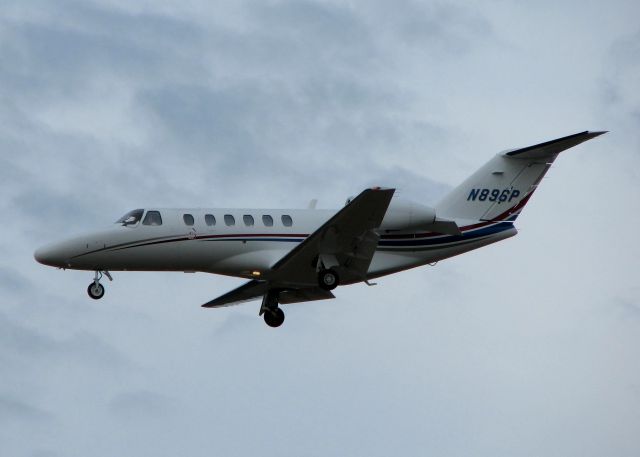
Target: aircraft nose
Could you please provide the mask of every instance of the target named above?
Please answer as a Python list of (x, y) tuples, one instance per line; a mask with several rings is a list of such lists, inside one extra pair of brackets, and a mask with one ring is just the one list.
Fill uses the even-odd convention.
[(63, 254), (63, 250), (59, 247), (55, 245), (50, 246), (45, 246), (40, 248), (35, 251), (34, 256), (35, 260), (42, 264), (50, 266), (64, 267), (67, 262), (66, 261)]

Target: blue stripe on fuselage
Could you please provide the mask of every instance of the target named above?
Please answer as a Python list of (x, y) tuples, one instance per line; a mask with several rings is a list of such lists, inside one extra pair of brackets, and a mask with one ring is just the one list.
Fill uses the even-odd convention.
[(302, 242), (306, 238), (274, 238), (240, 237), (236, 238), (230, 237), (225, 238), (207, 239), (201, 239), (200, 241), (212, 242), (221, 241), (263, 241), (272, 242), (270, 241), (279, 242)]
[(500, 223), (466, 232), (461, 235), (449, 235), (435, 238), (431, 237), (414, 238), (410, 238), (398, 240), (381, 239), (378, 245), (383, 247), (424, 246), (428, 246), (453, 243), (461, 241), (466, 241), (481, 237), (498, 233), (513, 228), (512, 222), (500, 222)]

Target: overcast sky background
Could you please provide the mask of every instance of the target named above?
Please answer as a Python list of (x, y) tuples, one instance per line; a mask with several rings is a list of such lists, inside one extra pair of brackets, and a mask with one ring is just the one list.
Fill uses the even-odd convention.
[[(640, 219), (640, 4), (636, 1), (447, 2), (377, 1), (279, 2), (4, 0), (0, 4), (0, 181), (2, 225), (0, 244), (0, 455), (5, 456), (324, 456), (328, 455), (557, 456), (640, 455), (640, 247), (636, 235)], [(403, 194), (429, 205), (500, 150), (532, 144), (589, 129), (612, 132), (562, 154), (518, 221), (518, 237), (445, 262), (381, 279), (375, 288), (357, 285), (338, 289), (336, 300), (288, 306), (285, 325), (271, 330), (257, 316), (259, 302), (218, 310), (204, 310), (198, 306), (243, 282), (205, 274), (115, 273), (103, 300), (93, 301), (85, 295), (91, 272), (60, 271), (37, 264), (31, 255), (39, 245), (109, 224), (130, 209), (151, 206), (304, 207), (315, 197), (320, 207), (335, 208), (369, 184), (397, 186)]]

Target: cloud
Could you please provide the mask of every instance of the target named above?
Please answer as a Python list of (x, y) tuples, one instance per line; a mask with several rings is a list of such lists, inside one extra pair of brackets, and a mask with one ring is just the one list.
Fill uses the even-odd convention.
[[(607, 63), (600, 87), (600, 96), (603, 108), (602, 116), (618, 130), (611, 133), (622, 135), (626, 138), (632, 138), (635, 146), (634, 150), (621, 150), (623, 154), (630, 155), (629, 160), (636, 162), (637, 158), (636, 150), (640, 143), (640, 135), (637, 128), (640, 123), (640, 97), (637, 90), (640, 77), (640, 64), (638, 64), (640, 53), (640, 30), (635, 33), (619, 38), (612, 43), (608, 50)], [(638, 173), (626, 167), (627, 171), (633, 173), (637, 177)]]
[[(81, 221), (95, 219), (100, 210), (89, 203), (101, 199), (102, 189), (110, 188), (110, 194), (116, 196), (126, 187), (116, 184), (138, 182), (143, 203), (155, 205), (167, 201), (150, 197), (157, 194), (194, 196), (198, 187), (212, 181), (217, 189), (237, 189), (242, 185), (273, 187), (281, 178), (259, 172), (277, 161), (295, 188), (314, 176), (335, 174), (340, 193), (358, 191), (341, 185), (351, 170), (340, 157), (357, 154), (365, 165), (382, 171), (387, 164), (376, 164), (380, 152), (367, 152), (368, 137), (378, 138), (380, 149), (419, 132), (412, 126), (413, 120), (389, 119), (386, 111), (399, 108), (408, 95), (396, 92), (380, 72), (375, 55), (383, 51), (368, 31), (370, 27), (349, 8), (313, 3), (282, 3), (267, 6), (260, 4), (247, 6), (245, 29), (213, 28), (205, 31), (201, 25), (152, 13), (133, 13), (92, 4), (73, 4), (66, 16), (48, 10), (31, 21), (9, 21), (7, 53), (14, 65), (6, 68), (11, 76), (20, 68), (27, 76), (6, 77), (5, 91), (18, 93), (9, 119), (22, 118), (24, 137), (15, 150), (56, 170), (56, 175), (28, 172), (26, 177), (37, 188), (18, 196), (13, 204), (26, 215), (49, 216), (51, 212), (73, 214)], [(87, 189), (86, 197), (48, 193), (36, 189), (54, 183), (60, 188), (72, 181)], [(193, 162), (202, 164), (187, 185), (170, 172), (193, 173)], [(368, 81), (348, 70), (370, 64), (373, 70)], [(206, 42), (209, 46), (198, 69), (192, 67)], [(273, 49), (282, 49), (283, 62), (273, 58)], [(297, 29), (283, 26), (294, 16)], [(73, 166), (59, 169), (60, 157)], [(64, 200), (75, 206), (64, 209), (57, 203)], [(156, 160), (159, 149), (164, 150), (165, 160)], [(318, 155), (309, 168), (309, 153)], [(75, 79), (59, 77), (66, 72), (73, 74)], [(312, 65), (321, 65), (321, 72), (313, 71)], [(34, 208), (30, 201), (39, 201), (40, 208)], [(48, 145), (57, 144), (54, 154)], [(348, 53), (342, 60), (335, 54)], [(175, 65), (183, 58), (189, 63)], [(175, 204), (185, 204), (178, 196)]]
[(426, 4), (418, 2), (406, 1), (399, 5), (392, 6), (380, 1), (377, 8), (373, 10), (377, 20), (385, 22), (386, 26), (383, 30), (393, 33), (394, 43), (398, 40), (403, 44), (432, 59), (435, 56), (446, 59), (457, 58), (472, 51), (482, 44), (487, 44), (494, 36), (493, 28), (481, 10), (472, 7), (440, 2)]
[(8, 293), (27, 293), (31, 287), (30, 282), (21, 274), (17, 271), (6, 267), (0, 267), (0, 289)]
[(75, 331), (69, 336), (61, 338), (53, 337), (33, 326), (24, 325), (0, 311), (0, 340), (2, 344), (2, 350), (0, 356), (8, 357), (19, 361), (23, 364), (27, 363), (54, 363), (58, 360), (65, 360), (70, 361), (74, 359), (77, 364), (96, 364), (109, 366), (112, 370), (128, 365), (128, 359), (113, 347), (97, 336), (86, 331)]
[(3, 313), (0, 316), (0, 337), (2, 341), (3, 352), (14, 355), (20, 354), (41, 355), (51, 350), (53, 346), (53, 341), (42, 334), (38, 332), (16, 323)]
[(633, 298), (623, 298), (619, 297), (613, 301), (620, 311), (621, 315), (621, 318), (627, 321), (630, 319), (640, 319), (640, 303)]
[(139, 391), (130, 391), (121, 393), (115, 396), (109, 403), (109, 411), (120, 419), (129, 420), (143, 420), (151, 418), (157, 419), (161, 416), (170, 412), (172, 408), (172, 402), (164, 396), (145, 390)]
[(0, 395), (0, 423), (5, 423), (5, 427), (8, 422), (19, 421), (23, 421), (30, 424), (37, 423), (49, 423), (52, 419), (52, 415), (45, 411), (21, 401), (16, 400), (12, 398)]

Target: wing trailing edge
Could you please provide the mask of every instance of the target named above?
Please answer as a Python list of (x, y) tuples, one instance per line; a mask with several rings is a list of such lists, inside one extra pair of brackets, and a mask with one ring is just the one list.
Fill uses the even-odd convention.
[(269, 289), (269, 285), (266, 281), (251, 280), (225, 294), (218, 297), (202, 305), (202, 307), (209, 308), (216, 308), (237, 305), (249, 301), (255, 300), (262, 297)]

